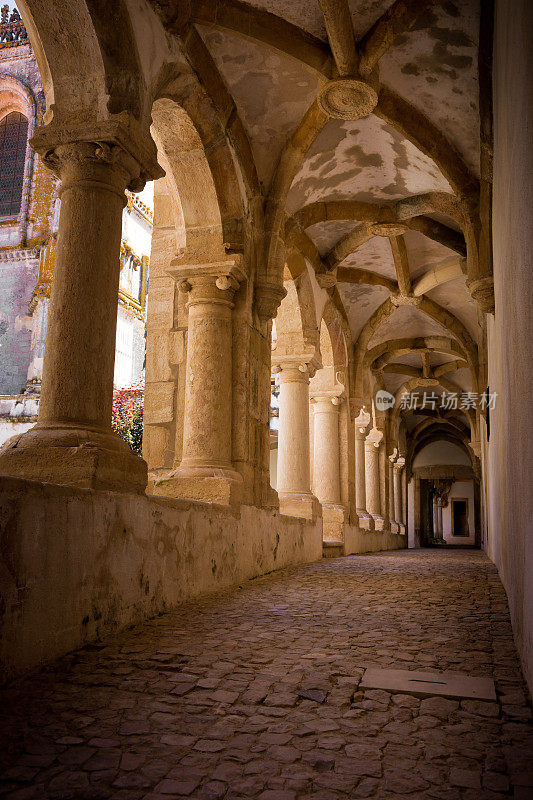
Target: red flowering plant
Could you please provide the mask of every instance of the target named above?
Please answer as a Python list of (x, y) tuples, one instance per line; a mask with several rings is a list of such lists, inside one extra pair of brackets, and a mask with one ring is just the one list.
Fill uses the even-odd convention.
[(129, 444), (132, 450), (140, 456), (142, 455), (143, 419), (143, 410), (145, 382), (144, 377), (135, 381), (129, 386), (115, 389), (113, 395), (112, 418), (112, 429)]

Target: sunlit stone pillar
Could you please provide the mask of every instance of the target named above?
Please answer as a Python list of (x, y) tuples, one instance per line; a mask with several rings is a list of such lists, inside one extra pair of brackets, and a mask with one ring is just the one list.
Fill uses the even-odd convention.
[(355, 489), (356, 511), (358, 518), (358, 523), (360, 528), (366, 530), (373, 530), (373, 520), (367, 509), (366, 484), (365, 441), (368, 431), (368, 427), (370, 423), (370, 416), (363, 408), (355, 420)]
[(322, 506), (324, 538), (330, 541), (343, 541), (343, 527), (345, 520), (345, 510), (341, 503), (340, 474), (339, 429), (339, 412), (342, 401), (341, 397), (330, 392), (313, 393), (312, 399), (314, 444), (313, 448), (314, 466), (314, 491), (318, 500)]
[[(46, 141), (46, 132), (40, 136), (38, 149), (46, 163), (61, 180), (61, 207), (54, 276), (51, 295), (38, 422), (33, 429), (9, 441), (0, 454), (0, 473), (77, 486), (122, 491), (142, 491), (147, 484), (146, 464), (111, 430), (111, 421), (122, 220), (126, 188), (139, 189), (145, 182), (140, 178), (141, 166), (124, 147), (112, 141), (82, 141), (59, 144)], [(155, 178), (162, 174), (154, 159)]]
[(405, 459), (399, 456), (396, 460), (393, 466), (394, 472), (394, 496), (395, 518), (401, 534), (405, 533), (403, 501), (402, 484), (402, 474), (405, 464)]
[(273, 371), (279, 372), (280, 391), (279, 396), (278, 459), (277, 471), (278, 493), (280, 504), (280, 511), (284, 514), (312, 519), (316, 516), (318, 504), (310, 489), (310, 451), (309, 428), (309, 379), (314, 370), (306, 361), (286, 361), (273, 367)]
[(155, 493), (229, 504), (238, 502), (242, 485), (242, 477), (232, 466), (232, 342), (233, 336), (232, 315), (235, 294), (245, 277), (240, 265), (233, 261), (208, 264), (179, 265), (168, 270), (176, 281), (179, 289), (187, 295), (188, 322), (182, 457), (179, 466), (165, 478), (155, 482)]
[(379, 449), (382, 443), (383, 437), (383, 433), (376, 428), (372, 428), (368, 434), (365, 441), (365, 457), (366, 489), (367, 503), (368, 511), (372, 517), (375, 530), (380, 531), (384, 530), (384, 519), (381, 515), (380, 500)]

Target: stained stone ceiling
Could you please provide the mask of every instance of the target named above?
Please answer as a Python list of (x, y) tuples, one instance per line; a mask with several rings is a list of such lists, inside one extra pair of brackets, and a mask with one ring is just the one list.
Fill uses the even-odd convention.
[[(466, 246), (460, 208), (466, 186), (479, 190), (480, 138), (478, 67), (480, 0), (311, 0), (191, 1), (189, 18), (211, 57), (213, 72), (224, 82), (249, 141), (266, 209), (273, 193), (286, 212), (286, 237), (298, 232), (297, 248), (307, 242), (302, 251), (317, 274), (328, 273), (329, 292), (349, 326), (354, 351), (407, 338), (441, 337), (450, 341), (473, 366), (476, 345), (481, 344), (480, 317), (465, 281)], [(325, 115), (320, 94), (339, 76), (366, 81), (375, 88), (378, 100), (374, 111), (341, 118)], [(406, 226), (385, 237), (371, 230), (372, 222), (401, 220)], [(433, 351), (425, 366), (431, 370), (455, 358)], [(388, 310), (368, 338), (368, 321), (382, 306)], [(420, 354), (414, 353), (412, 359), (396, 361), (396, 367), (420, 368)], [(472, 386), (470, 370), (457, 368), (457, 384)], [(383, 373), (383, 379), (391, 387), (407, 377)], [(153, 6), (181, 7), (177, 0), (154, 0)], [(390, 314), (390, 299), (400, 298), (399, 307)], [(453, 370), (445, 378), (454, 380)]]

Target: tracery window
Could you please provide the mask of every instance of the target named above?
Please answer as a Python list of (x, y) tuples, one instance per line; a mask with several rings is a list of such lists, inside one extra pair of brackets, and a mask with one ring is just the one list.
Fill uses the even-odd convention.
[(28, 120), (21, 112), (11, 112), (0, 121), (0, 217), (13, 217), (19, 213), (21, 205), (28, 130)]

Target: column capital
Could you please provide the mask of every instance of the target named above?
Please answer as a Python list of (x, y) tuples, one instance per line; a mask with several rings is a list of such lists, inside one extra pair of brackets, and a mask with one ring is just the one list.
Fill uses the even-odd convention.
[(133, 191), (141, 191), (148, 180), (156, 179), (164, 176), (164, 171), (158, 164), (156, 147), (149, 133), (140, 132), (138, 123), (132, 120), (130, 115), (125, 112), (114, 118), (83, 126), (68, 126), (52, 123), (38, 128), (30, 142), (31, 146), (41, 157), (43, 161), (62, 182), (83, 179), (83, 171), (88, 170), (93, 179), (98, 180), (98, 172), (104, 173), (104, 168), (115, 167), (119, 173), (124, 173), (125, 187)]
[(371, 420), (370, 414), (365, 410), (364, 405), (360, 410), (358, 416), (354, 419), (355, 427), (355, 438), (358, 439), (365, 440)]
[(180, 291), (189, 295), (187, 307), (200, 304), (226, 305), (232, 307), (234, 295), (238, 289), (241, 282), (245, 281), (246, 275), (238, 259), (203, 264), (181, 264), (177, 258), (167, 272), (176, 282)]
[(392, 466), (396, 460), (398, 456), (398, 449), (395, 447), (392, 452), (388, 457), (388, 458), (390, 462)]
[(405, 465), (405, 458), (399, 456), (393, 464), (394, 469), (400, 472), (402, 471)]
[(295, 380), (305, 382), (314, 376), (318, 367), (314, 353), (307, 353), (275, 356), (273, 352), (271, 371), (276, 374), (280, 373), (280, 381)]
[(374, 427), (368, 433), (365, 440), (365, 446), (371, 453), (374, 448), (378, 450), (382, 443), (384, 434), (378, 429)]
[(310, 398), (313, 403), (317, 405), (321, 404), (326, 408), (331, 407), (332, 410), (338, 411), (345, 398), (343, 393), (333, 390), (318, 390), (312, 392)]

